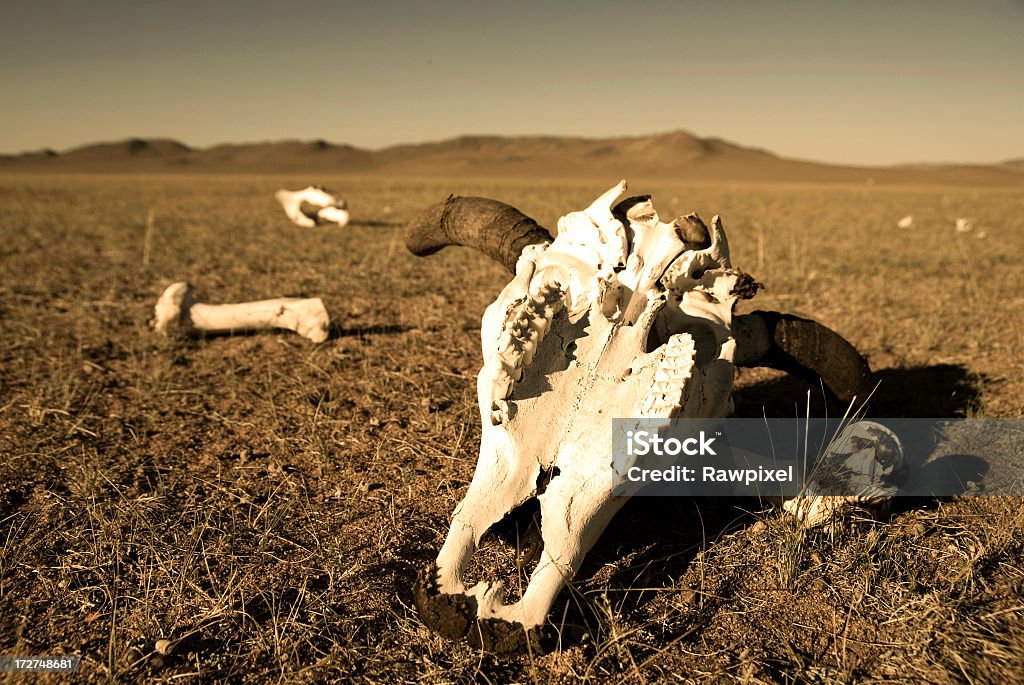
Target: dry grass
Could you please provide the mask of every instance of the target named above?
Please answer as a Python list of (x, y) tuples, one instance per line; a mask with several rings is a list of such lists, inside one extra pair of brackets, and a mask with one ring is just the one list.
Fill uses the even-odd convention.
[[(450, 192), (499, 196), (551, 225), (560, 212), (585, 205), (601, 188), (565, 181), (537, 183), (339, 178), (38, 176), (0, 181), (0, 654), (82, 654), (82, 680), (410, 681), (795, 681), (1010, 682), (1024, 665), (1024, 503), (1016, 499), (900, 502), (891, 521), (856, 524), (839, 536), (806, 535), (751, 502), (636, 500), (623, 509), (556, 610), (563, 650), (551, 654), (496, 658), (444, 640), (422, 627), (410, 605), (413, 578), (440, 546), (450, 513), (472, 473), (479, 436), (474, 396), (479, 316), (505, 279), (500, 268), (465, 250), (419, 260), (405, 253), (397, 223)], [(867, 353), (883, 380), (876, 411), (887, 416), (1024, 415), (1024, 268), (1024, 195), (1012, 191), (695, 185), (633, 182), (634, 191), (654, 193), (662, 212), (720, 213), (729, 232), (736, 262), (769, 286), (755, 304), (810, 314), (841, 331)], [(214, 302), (296, 294), (323, 296), (337, 326), (331, 340), (317, 347), (296, 336), (265, 334), (191, 341), (159, 340), (144, 325), (163, 286), (189, 277)], [(341, 189), (355, 211), (350, 229), (304, 231), (288, 225), (269, 197), (275, 188), (316, 181)], [(766, 371), (740, 376), (739, 412), (794, 415), (807, 389)], [(956, 216), (971, 216), (987, 238), (953, 231)], [(917, 218), (909, 231), (894, 226), (905, 213)]]

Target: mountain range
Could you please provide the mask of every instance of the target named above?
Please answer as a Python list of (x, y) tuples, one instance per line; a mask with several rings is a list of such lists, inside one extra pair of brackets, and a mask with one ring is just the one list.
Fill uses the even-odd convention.
[(928, 164), (885, 166), (849, 166), (788, 159), (764, 150), (739, 145), (717, 138), (701, 138), (685, 131), (630, 137), (591, 138), (556, 136), (466, 136), (435, 142), (396, 145), (375, 151), (321, 140), (225, 144), (196, 149), (173, 139), (139, 138), (82, 146), (59, 153), (49, 149), (17, 155), (0, 155), (0, 171), (114, 172), (281, 173), (356, 174), (411, 176), (454, 176), (576, 178), (630, 177), (688, 180), (911, 184), (1024, 185), (1024, 157), (999, 164)]

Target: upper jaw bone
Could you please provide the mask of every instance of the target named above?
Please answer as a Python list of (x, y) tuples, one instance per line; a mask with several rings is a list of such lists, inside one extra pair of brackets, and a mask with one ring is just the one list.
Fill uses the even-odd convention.
[(279, 298), (250, 302), (214, 305), (194, 302), (192, 285), (186, 282), (177, 282), (168, 287), (158, 299), (151, 324), (155, 331), (164, 335), (179, 331), (190, 334), (201, 332), (212, 334), (238, 332), (274, 328), (290, 330), (299, 334), (315, 343), (321, 343), (327, 339), (330, 319), (322, 300), (318, 298)]
[(514, 382), (521, 379), (525, 370), (533, 361), (538, 345), (544, 338), (555, 315), (563, 306), (564, 291), (556, 284), (542, 284), (507, 310), (506, 318), (496, 340), (490, 350), (485, 349), (484, 365), (478, 376), (478, 395), (482, 416), (495, 426), (503, 421), (504, 401), (511, 395)]

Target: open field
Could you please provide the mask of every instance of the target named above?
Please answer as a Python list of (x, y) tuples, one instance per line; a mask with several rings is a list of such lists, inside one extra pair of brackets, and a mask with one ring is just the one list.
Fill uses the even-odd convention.
[[(804, 533), (755, 502), (634, 499), (613, 523), (556, 611), (564, 649), (547, 655), (493, 656), (444, 640), (423, 627), (412, 607), (411, 588), (418, 571), (434, 557), (474, 467), (479, 438), (474, 379), (480, 363), (478, 318), (508, 278), (501, 268), (469, 250), (450, 250), (423, 260), (405, 252), (400, 223), (450, 193), (496, 196), (552, 227), (559, 214), (582, 207), (613, 183), (307, 177), (0, 175), (0, 655), (82, 654), (82, 681), (199, 679), (265, 682), (360, 678), (386, 682), (644, 680), (744, 681), (1010, 682), (1024, 671), (1024, 500), (1004, 498), (898, 502), (890, 521), (857, 524), (837, 534)], [(882, 416), (1024, 416), (1024, 192), (1004, 189), (650, 183), (631, 178), (631, 191), (652, 193), (663, 216), (692, 211), (722, 215), (736, 263), (768, 286), (749, 306), (807, 314), (840, 331), (866, 354), (882, 381), (874, 411)], [(272, 333), (188, 341), (159, 339), (145, 325), (164, 286), (187, 278), (213, 303), (302, 294), (323, 297), (335, 323), (330, 340), (318, 347), (295, 335)], [(354, 210), (350, 228), (298, 229), (286, 221), (271, 192), (312, 182), (339, 189)], [(744, 415), (796, 415), (808, 387), (770, 372), (744, 372), (738, 377), (737, 408)], [(154, 226), (148, 264), (143, 261), (148, 212)], [(975, 230), (957, 234), (953, 220), (971, 217)], [(915, 227), (895, 227), (909, 213)]]

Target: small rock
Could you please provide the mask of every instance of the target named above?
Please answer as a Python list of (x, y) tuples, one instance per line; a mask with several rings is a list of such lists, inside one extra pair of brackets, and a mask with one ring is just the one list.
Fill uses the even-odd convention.
[(172, 652), (173, 646), (171, 641), (166, 639), (163, 639), (156, 641), (154, 648), (157, 653), (161, 655), (168, 655)]

